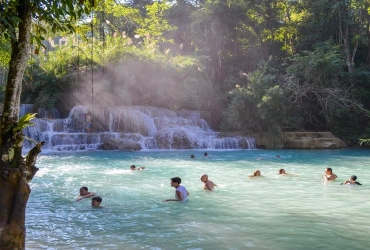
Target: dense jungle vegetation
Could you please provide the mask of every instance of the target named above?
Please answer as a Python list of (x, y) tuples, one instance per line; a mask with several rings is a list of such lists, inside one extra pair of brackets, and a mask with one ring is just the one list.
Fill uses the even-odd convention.
[[(94, 12), (74, 24), (76, 31), (73, 35), (53, 32), (53, 26), (46, 28), (42, 46), (34, 45), (23, 82), (22, 103), (30, 103), (49, 108), (56, 107), (66, 115), (74, 105), (149, 105), (173, 109), (191, 109), (207, 111), (212, 115), (212, 126), (217, 130), (247, 133), (264, 131), (278, 137), (282, 131), (330, 131), (350, 144), (357, 144), (357, 139), (370, 137), (370, 73), (370, 0), (161, 0), (132, 0), (128, 1), (102, 0), (97, 2)], [(0, 101), (3, 100), (11, 46), (0, 36)], [(34, 28), (32, 32), (36, 34), (41, 31)]]

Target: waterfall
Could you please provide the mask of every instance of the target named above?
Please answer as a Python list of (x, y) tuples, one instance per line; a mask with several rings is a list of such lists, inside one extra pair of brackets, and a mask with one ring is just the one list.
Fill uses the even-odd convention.
[[(25, 135), (32, 140), (26, 140), (23, 148), (31, 148), (35, 141), (45, 141), (44, 150), (68, 151), (96, 149), (140, 150), (161, 149), (251, 149), (255, 148), (254, 138), (243, 136), (224, 137), (210, 128), (206, 120), (209, 116), (204, 112), (183, 110), (177, 111), (147, 106), (94, 107), (84, 106), (76, 106), (70, 112), (67, 118), (61, 119), (59, 112), (42, 110), (33, 121), (35, 125), (29, 127), (24, 130)], [(28, 104), (21, 107), (21, 113), (37, 112), (33, 106)], [(85, 114), (91, 117), (91, 126), (88, 134), (85, 127)]]
[(40, 118), (51, 118), (49, 119), (59, 118), (61, 117), (60, 113), (57, 109), (53, 108), (50, 108), (50, 109), (38, 107), (32, 104), (22, 104), (20, 107), (20, 117), (21, 117), (28, 113), (37, 113), (37, 117)]

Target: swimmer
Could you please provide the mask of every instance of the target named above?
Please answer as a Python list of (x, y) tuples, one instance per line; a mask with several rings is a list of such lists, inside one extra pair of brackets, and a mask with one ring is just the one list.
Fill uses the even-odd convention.
[(102, 198), (98, 196), (94, 196), (96, 197), (93, 197), (91, 201), (92, 203), (92, 207), (97, 208), (102, 208), (102, 206), (100, 206), (101, 202), (102, 202)]
[(209, 181), (208, 176), (207, 174), (203, 174), (200, 179), (204, 184), (204, 189), (211, 191), (212, 191), (212, 189), (216, 186), (218, 186), (210, 180)]
[(345, 182), (341, 183), (341, 185), (345, 184), (350, 185), (363, 185), (355, 180), (357, 180), (357, 176), (354, 175), (352, 176), (347, 180)]
[(195, 158), (194, 154), (191, 154), (190, 158)]
[(326, 181), (335, 180), (337, 178), (337, 174), (336, 176), (332, 171), (332, 168), (326, 168), (325, 170), (325, 174), (321, 175), (325, 178)]
[(146, 168), (144, 167), (139, 167), (136, 169), (136, 166), (135, 165), (131, 165), (130, 168), (130, 169), (134, 171), (137, 170), (144, 170)]
[(261, 171), (259, 170), (255, 170), (257, 171), (254, 171), (253, 175), (248, 176), (249, 178), (258, 177), (264, 177), (261, 175)]
[(208, 157), (208, 153), (206, 151), (203, 155), (204, 157)]
[(80, 191), (80, 196), (75, 200), (78, 201), (79, 201), (85, 198), (89, 198), (94, 196), (96, 195), (92, 192), (89, 192), (87, 187), (81, 187), (79, 193)]
[(180, 186), (181, 180), (182, 179), (178, 177), (175, 177), (171, 178), (171, 182), (170, 185), (176, 189), (175, 194), (175, 199), (169, 199), (163, 200), (163, 202), (174, 201), (186, 201), (189, 195), (189, 193), (185, 187), (184, 186)]
[(295, 174), (286, 173), (285, 169), (280, 169), (278, 175), (291, 176), (297, 176), (299, 175)]

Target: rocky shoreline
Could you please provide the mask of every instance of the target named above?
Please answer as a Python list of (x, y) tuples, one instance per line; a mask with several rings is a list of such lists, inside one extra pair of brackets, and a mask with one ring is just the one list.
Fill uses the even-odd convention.
[[(330, 132), (283, 132), (282, 145), (281, 143), (280, 148), (287, 149), (328, 149), (345, 148), (346, 146), (345, 142), (340, 139), (336, 137)], [(257, 148), (268, 148), (269, 146), (270, 140), (266, 134), (261, 133), (252, 135), (255, 140)]]

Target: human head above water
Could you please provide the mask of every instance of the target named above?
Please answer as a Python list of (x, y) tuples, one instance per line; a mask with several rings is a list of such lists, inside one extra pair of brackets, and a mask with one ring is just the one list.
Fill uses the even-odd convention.
[(88, 188), (85, 186), (84, 186), (80, 188), (80, 195), (82, 195), (82, 196), (87, 194), (88, 192)]
[(181, 182), (181, 178), (179, 177), (174, 177), (170, 179), (172, 182), (180, 184)]
[(101, 205), (102, 199), (100, 196), (96, 196), (92, 198), (92, 206), (95, 207), (99, 207), (100, 203)]
[(357, 180), (357, 176), (353, 175), (349, 178), (353, 181), (356, 181)]
[(279, 174), (285, 174), (285, 172), (286, 174), (285, 169), (280, 169), (279, 172)]
[(207, 174), (203, 174), (202, 176), (201, 174), (200, 180), (203, 181), (205, 180), (206, 182), (208, 179), (208, 175)]
[(135, 165), (131, 165), (130, 168), (131, 170), (135, 170), (136, 168), (136, 166)]
[(100, 196), (96, 196), (91, 199), (94, 200), (98, 202), (99, 203), (103, 202), (102, 201), (102, 198)]
[(260, 170), (256, 170), (255, 172), (254, 170), (254, 176), (260, 176), (261, 175), (261, 171)]
[(326, 168), (326, 172), (332, 173), (332, 168)]

